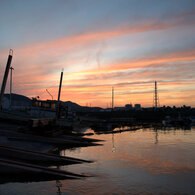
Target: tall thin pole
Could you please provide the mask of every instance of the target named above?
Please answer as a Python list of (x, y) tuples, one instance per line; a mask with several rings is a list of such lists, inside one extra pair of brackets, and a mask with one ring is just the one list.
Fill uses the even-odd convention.
[(62, 68), (61, 74), (59, 88), (58, 97), (58, 101), (60, 101), (61, 88), (62, 84), (63, 74), (63, 70)]
[(11, 64), (12, 59), (13, 51), (14, 50), (10, 49), (8, 58), (6, 67), (3, 80), (1, 88), (0, 99), (0, 111), (2, 108), (2, 103), (5, 90), (6, 85), (9, 72), (9, 71)]
[(57, 118), (60, 118), (60, 109), (61, 111), (60, 106), (60, 99), (61, 89), (63, 77), (63, 70), (62, 68), (61, 74), (59, 86), (58, 99), (57, 109), (56, 110)]
[(159, 105), (158, 93), (157, 86), (157, 81), (155, 81), (155, 86), (154, 99), (154, 106), (156, 109)]
[(112, 87), (112, 111), (114, 108), (114, 87)]
[(10, 109), (11, 107), (11, 103), (12, 89), (12, 70), (14, 70), (14, 68), (12, 67), (10, 67), (11, 72), (10, 73)]

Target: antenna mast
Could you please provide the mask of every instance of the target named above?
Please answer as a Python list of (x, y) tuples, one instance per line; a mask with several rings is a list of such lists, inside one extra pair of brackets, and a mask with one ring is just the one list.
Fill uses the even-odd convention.
[(159, 107), (159, 100), (157, 86), (157, 81), (155, 81), (155, 85), (154, 98), (154, 107), (157, 108)]

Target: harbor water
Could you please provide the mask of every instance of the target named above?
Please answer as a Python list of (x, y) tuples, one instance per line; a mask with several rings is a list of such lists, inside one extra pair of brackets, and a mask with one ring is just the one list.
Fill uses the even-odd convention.
[[(113, 134), (95, 134), (89, 137), (104, 140), (103, 145), (99, 146), (86, 147), (64, 150), (61, 151), (61, 155), (64, 155), (89, 160), (94, 160), (94, 163), (86, 163), (57, 167), (60, 169), (91, 176), (83, 179), (52, 181), (25, 183), (12, 183), (0, 184), (0, 194), (15, 194), (19, 195), (42, 194), (47, 194), (51, 195), (58, 194), (195, 194), (195, 127), (186, 130), (170, 128), (168, 129), (159, 129), (157, 130), (153, 128), (142, 129), (135, 131), (129, 131)], [(88, 128), (87, 132), (92, 132), (94, 131)]]

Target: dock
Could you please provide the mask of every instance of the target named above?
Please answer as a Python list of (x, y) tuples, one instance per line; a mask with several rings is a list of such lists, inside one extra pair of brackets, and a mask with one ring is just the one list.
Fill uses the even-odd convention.
[(45, 167), (43, 166), (32, 164), (19, 161), (15, 161), (6, 159), (0, 158), (0, 169), (1, 175), (0, 182), (6, 181), (7, 178), (11, 179), (11, 181), (15, 179), (19, 173), (20, 178), (21, 177), (26, 177), (27, 181), (29, 179), (31, 179), (31, 177), (35, 177), (38, 179), (42, 180), (47, 180), (66, 179), (76, 179), (88, 177), (86, 175), (78, 174), (73, 173), (57, 169)]

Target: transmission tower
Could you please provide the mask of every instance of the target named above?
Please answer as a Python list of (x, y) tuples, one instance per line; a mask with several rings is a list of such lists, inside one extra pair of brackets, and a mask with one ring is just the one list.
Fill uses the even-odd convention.
[(112, 87), (112, 111), (114, 108), (114, 87)]
[(155, 87), (154, 96), (153, 103), (155, 108), (158, 108), (159, 106), (159, 100), (157, 86), (157, 81), (155, 81)]

